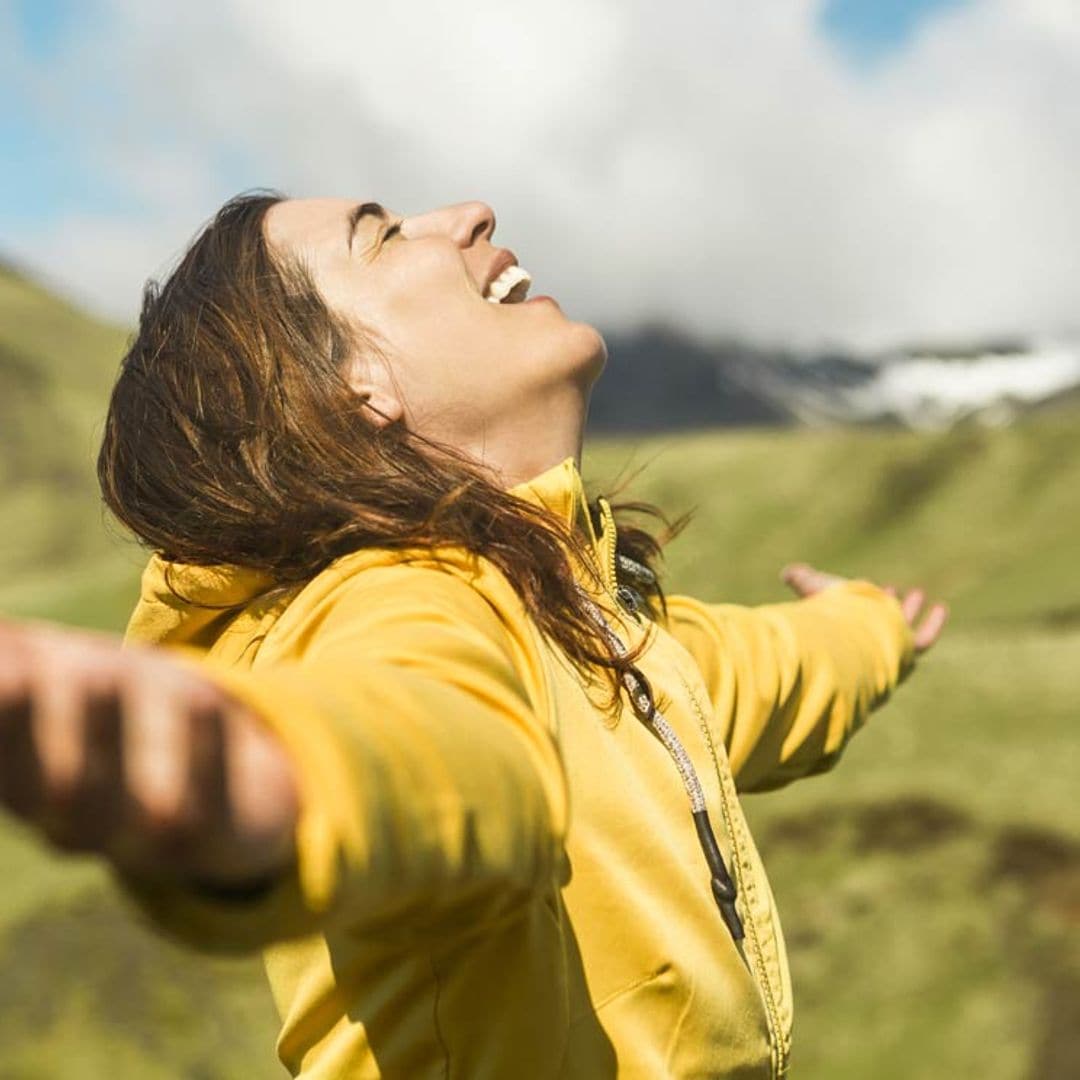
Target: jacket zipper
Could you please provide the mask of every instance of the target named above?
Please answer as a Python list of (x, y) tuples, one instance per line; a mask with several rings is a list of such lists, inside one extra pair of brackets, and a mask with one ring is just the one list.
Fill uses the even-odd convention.
[(607, 562), (605, 568), (606, 579), (605, 584), (608, 591), (617, 602), (617, 546), (616, 542), (617, 530), (612, 510), (607, 499), (599, 497), (597, 501), (600, 509), (601, 515), (602, 536), (608, 538)]
[[(789, 1051), (780, 1022), (778, 1009), (766, 968), (761, 943), (748, 898), (746, 905), (746, 919), (741, 921), (734, 913), (734, 905), (728, 910), (721, 904), (721, 911), (738, 950), (746, 963), (748, 951), (753, 959), (746, 965), (751, 971), (765, 1010), (770, 1043), (771, 1071), (774, 1080), (780, 1080), (787, 1074)], [(720, 805), (723, 825), (731, 844), (733, 863), (731, 873), (734, 878), (732, 892), (748, 897), (753, 876), (752, 867), (746, 862), (730, 801), (736, 795), (728, 790), (729, 773), (721, 766), (708, 723), (700, 704), (680, 671), (676, 671), (693, 708), (719, 780)], [(608, 538), (607, 560), (602, 569), (605, 577), (604, 586), (618, 609), (622, 609), (618, 594), (616, 528), (613, 513), (607, 500), (600, 496), (597, 501), (601, 513), (602, 535)], [(703, 847), (707, 848), (707, 840), (702, 835), (701, 824), (696, 813), (695, 820)], [(720, 905), (722, 897), (718, 891), (714, 872), (714, 895)], [(683, 773), (676, 751), (668, 746), (677, 765)], [(671, 732), (675, 744), (685, 753), (677, 737)], [(713, 861), (709, 859), (711, 871)]]
[(752, 891), (753, 870), (745, 855), (730, 801), (737, 799), (730, 772), (721, 764), (704, 711), (681, 671), (677, 671), (680, 681), (693, 706), (703, 736), (712, 758), (719, 782), (721, 816), (732, 847), (733, 862), (732, 871), (736, 878), (740, 893), (747, 898), (747, 916), (745, 921), (756, 982), (766, 1013), (769, 1032), (773, 1080), (780, 1080), (787, 1075), (790, 1049), (781, 1026), (777, 1004), (765, 965), (764, 956), (750, 901)]
[[(638, 668), (632, 665), (622, 676), (623, 685), (628, 692), (635, 715), (663, 744), (676, 767), (690, 803), (691, 814), (710, 876), (710, 884), (716, 904), (739, 952), (746, 931), (736, 905), (738, 890), (723, 858), (710, 821), (703, 788), (696, 769), (685, 747), (656, 704), (648, 680)], [(589, 615), (616, 654), (625, 658), (629, 650), (592, 599), (581, 588), (580, 593)]]

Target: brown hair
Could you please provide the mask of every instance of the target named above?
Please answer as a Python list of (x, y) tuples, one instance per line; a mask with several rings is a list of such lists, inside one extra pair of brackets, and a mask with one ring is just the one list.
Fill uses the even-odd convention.
[[(634, 659), (615, 657), (592, 624), (574, 585), (568, 549), (588, 568), (593, 562), (583, 538), (569, 534), (547, 511), (495, 485), (463, 454), (408, 431), (401, 422), (375, 426), (342, 374), (343, 361), (365, 341), (327, 308), (304, 269), (276, 258), (263, 236), (264, 216), (280, 195), (256, 192), (231, 199), (199, 235), (164, 284), (148, 283), (139, 324), (111, 396), (97, 468), (105, 503), (123, 524), (169, 561), (202, 565), (229, 564), (265, 570), (282, 589), (309, 580), (340, 556), (364, 547), (422, 548), (434, 555), (444, 545), (465, 549), (492, 562), (512, 584), (533, 620), (585, 675), (596, 665), (618, 677)], [(662, 543), (642, 528), (619, 523), (618, 550), (647, 565), (655, 561)], [(631, 502), (618, 510), (657, 515), (667, 526), (666, 540), (685, 523), (670, 525), (655, 508)], [(664, 597), (658, 585), (647, 598), (654, 612)]]

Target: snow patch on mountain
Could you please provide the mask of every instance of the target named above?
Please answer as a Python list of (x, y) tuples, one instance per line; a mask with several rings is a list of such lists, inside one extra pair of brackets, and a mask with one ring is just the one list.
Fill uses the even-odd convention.
[(1060, 341), (1003, 349), (972, 350), (968, 352), (915, 350), (876, 356), (821, 356), (767, 360), (742, 368), (760, 395), (782, 406), (794, 420), (809, 424), (861, 422), (892, 422), (923, 430), (944, 429), (970, 417), (989, 424), (1005, 424), (1025, 410), (1080, 389), (1080, 341)]
[(973, 355), (969, 357), (933, 356), (905, 356), (884, 361), (867, 381), (854, 387), (834, 389), (839, 403), (855, 419), (893, 418), (915, 429), (941, 429), (974, 415), (992, 423), (1006, 423), (1017, 413), (1080, 386), (1080, 346), (1058, 342), (1010, 354)]

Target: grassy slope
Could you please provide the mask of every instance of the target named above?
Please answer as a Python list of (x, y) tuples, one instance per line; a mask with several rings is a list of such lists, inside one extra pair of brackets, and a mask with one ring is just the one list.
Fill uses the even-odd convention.
[(703, 596), (757, 602), (776, 596), (776, 573), (785, 562), (802, 558), (849, 573), (903, 582), (914, 574), (950, 601), (960, 622), (1080, 624), (1080, 577), (1074, 569), (1080, 534), (1080, 455), (1076, 447), (1077, 409), (1041, 413), (1038, 419), (999, 431), (976, 427), (935, 436), (889, 431), (754, 432), (671, 437), (638, 444), (611, 442), (587, 456), (586, 472), (605, 482), (629, 462), (647, 466), (631, 492), (676, 513), (697, 506), (693, 526), (670, 547), (669, 568), (679, 587)]
[[(1080, 580), (1072, 559), (1080, 544), (1080, 458), (1071, 436), (1079, 417), (1070, 409), (1000, 433), (975, 429), (938, 437), (876, 432), (705, 434), (595, 446), (585, 472), (605, 484), (627, 459), (655, 460), (631, 491), (676, 512), (699, 503), (695, 524), (669, 549), (670, 587), (710, 598), (755, 602), (782, 597), (775, 572), (787, 559), (804, 558), (841, 571), (925, 582), (954, 602), (955, 624), (949, 639), (858, 738), (836, 773), (747, 801), (785, 918), (798, 1003), (795, 1075), (802, 1080), (976, 1076), (992, 1080), (1080, 1075), (1080, 973), (1074, 935), (1080, 912), (1080, 844), (1073, 791), (1077, 756), (1073, 734), (1080, 641)], [(15, 826), (0, 823), (0, 946), (5, 974), (0, 990), (1, 1077), (250, 1077), (278, 1075), (271, 1051), (275, 1024), (257, 961), (211, 962), (172, 948), (137, 926), (96, 865), (52, 858)], [(0, 611), (120, 628), (131, 601), (141, 557), (106, 536), (93, 496), (91, 461), (96, 426), (124, 335), (59, 304), (46, 293), (0, 272), (0, 391), (16, 386), (18, 425), (0, 404), (5, 471), (0, 466), (0, 510), (11, 526), (0, 535)]]
[[(50, 856), (18, 827), (0, 820), (0, 860), (5, 882), (0, 898), (0, 1032), (5, 1048), (0, 1065), (0, 1079), (141, 1077), (150, 1080), (181, 1077), (248, 1078), (278, 1073), (272, 1050), (277, 1025), (258, 961), (208, 961), (172, 947), (136, 924), (99, 867), (87, 860), (63, 860)], [(96, 495), (93, 464), (108, 392), (128, 333), (97, 321), (18, 275), (0, 267), (0, 519), (0, 614), (53, 618), (84, 625), (120, 630), (132, 603), (143, 558), (133, 545), (106, 531)]]
[(871, 431), (704, 434), (596, 448), (587, 465), (591, 476), (610, 478), (629, 460), (652, 462), (631, 491), (676, 513), (698, 503), (695, 521), (668, 551), (672, 587), (709, 599), (761, 602), (784, 598), (775, 573), (787, 560), (804, 559), (852, 575), (924, 584), (953, 603), (951, 634), (856, 740), (835, 773), (746, 801), (784, 917), (796, 986), (797, 1020), (794, 1075), (801, 1078), (1035, 1078), (1080, 1075), (1080, 821), (1074, 793), (1080, 762), (1075, 735), (1080, 667), (1080, 453), (1074, 444), (1078, 413), (1067, 409), (1005, 431), (967, 430), (938, 437)]
[(0, 511), (7, 527), (0, 531), (0, 612), (12, 615), (36, 615), (89, 625), (121, 622), (143, 557), (106, 533), (95, 493), (94, 461), (107, 395), (128, 333), (95, 320), (35, 284), (0, 267)]

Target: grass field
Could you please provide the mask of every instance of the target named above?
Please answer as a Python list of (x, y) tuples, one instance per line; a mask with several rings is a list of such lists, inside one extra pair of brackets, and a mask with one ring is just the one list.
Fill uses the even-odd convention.
[[(793, 558), (897, 583), (919, 581), (953, 604), (950, 635), (855, 741), (837, 771), (746, 802), (783, 912), (796, 986), (795, 1080), (928, 1080), (974, 1075), (984, 1080), (1053, 1080), (1080, 1076), (1080, 828), (1076, 725), (1080, 702), (1080, 484), (1079, 413), (1063, 409), (1003, 430), (966, 429), (935, 437), (880, 431), (709, 433), (597, 444), (586, 454), (585, 471), (602, 491), (626, 462), (650, 463), (627, 495), (653, 500), (674, 514), (698, 504), (694, 523), (669, 549), (669, 590), (750, 603), (783, 597), (777, 570)], [(5, 976), (0, 985), (0, 1078), (255, 1078), (281, 1075), (272, 1053), (276, 1024), (257, 961), (210, 961), (173, 948), (139, 926), (98, 866), (51, 856), (16, 826), (0, 821), (0, 948)], [(89, 463), (97, 417), (122, 335), (98, 326), (17, 279), (0, 275), (0, 387), (15, 386), (22, 404), (18, 429), (0, 417), (5, 462), (30, 462), (0, 473), (0, 510), (9, 526), (0, 537), (0, 612), (119, 629), (132, 602), (142, 555), (106, 531), (94, 500)], [(82, 358), (55, 358), (76, 341)]]
[(836, 771), (745, 802), (783, 913), (796, 989), (796, 1032), (793, 1075), (798, 1078), (1050, 1078), (1080, 1076), (1080, 822), (1076, 723), (1080, 716), (1080, 461), (1076, 438), (1080, 415), (1066, 409), (1002, 430), (972, 428), (934, 436), (878, 431), (711, 433), (597, 447), (586, 461), (589, 475), (612, 478), (629, 462), (647, 465), (631, 492), (676, 513), (697, 504), (696, 518), (668, 553), (672, 588), (705, 597), (755, 603), (783, 597), (775, 575), (785, 562), (801, 559), (838, 571), (901, 584), (919, 582), (950, 602), (953, 616), (947, 637), (853, 743)]

